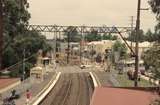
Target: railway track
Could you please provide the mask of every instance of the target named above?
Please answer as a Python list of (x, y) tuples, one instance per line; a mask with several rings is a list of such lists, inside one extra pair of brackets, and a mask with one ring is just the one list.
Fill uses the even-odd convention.
[[(73, 75), (70, 75), (69, 77), (68, 75), (68, 79), (64, 79), (64, 81), (62, 85), (55, 96), (52, 100), (53, 100), (51, 103), (51, 105), (65, 105), (65, 104), (67, 101), (67, 99), (70, 93), (71, 89), (72, 81), (71, 76)], [(55, 100), (57, 101), (54, 101)]]
[(62, 74), (62, 77), (61, 75), (60, 79), (56, 85), (46, 97), (39, 105), (89, 105), (90, 103), (91, 96), (93, 91), (92, 85), (88, 77), (89, 77), (89, 75), (85, 73), (65, 73), (67, 74)]
[(81, 101), (80, 98), (81, 100), (81, 94), (82, 92), (80, 90), (82, 87), (80, 75), (81, 74), (77, 74), (78, 82), (78, 86), (79, 90), (77, 96), (77, 100), (75, 105), (80, 105)]

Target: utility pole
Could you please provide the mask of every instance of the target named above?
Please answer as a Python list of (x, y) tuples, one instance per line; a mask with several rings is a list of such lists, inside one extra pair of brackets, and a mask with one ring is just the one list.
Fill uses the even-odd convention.
[(58, 51), (57, 40), (57, 30), (55, 33), (55, 53), (56, 55)]
[[(133, 33), (134, 28), (133, 30), (134, 22), (134, 16), (131, 16), (131, 31), (130, 35), (132, 36), (129, 37), (132, 37)], [(132, 40), (131, 39), (131, 49), (133, 45)]]
[(141, 0), (138, 0), (137, 14), (136, 27), (136, 40), (135, 53), (136, 54), (135, 57), (135, 71), (134, 75), (135, 77), (135, 81), (134, 86), (137, 87), (138, 87), (138, 77), (139, 63), (139, 53), (138, 55), (139, 51), (139, 37), (140, 23), (140, 16), (141, 4)]
[(80, 46), (80, 65), (82, 62), (82, 33), (81, 31), (81, 35)]
[(24, 48), (23, 53), (23, 67), (22, 76), (22, 80), (26, 79), (25, 78), (25, 54), (26, 52)]
[(3, 7), (2, 0), (0, 0), (0, 70), (2, 70), (2, 63), (3, 57), (2, 59), (3, 55), (2, 56), (3, 48)]
[(84, 26), (82, 26), (81, 33), (81, 37), (80, 50), (80, 63), (84, 62), (83, 61), (83, 54), (84, 50), (83, 52), (84, 46)]
[(91, 53), (92, 51), (91, 56), (91, 63), (93, 63), (93, 43), (92, 46)]
[(67, 64), (69, 64), (69, 60), (70, 52), (70, 33), (72, 32), (69, 32), (67, 33), (68, 37), (68, 42), (67, 55)]

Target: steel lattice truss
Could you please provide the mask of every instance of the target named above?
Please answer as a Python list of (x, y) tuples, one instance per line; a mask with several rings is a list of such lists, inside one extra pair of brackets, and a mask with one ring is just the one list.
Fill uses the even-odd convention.
[(112, 26), (114, 27), (100, 26), (66, 26), (50, 25), (30, 25), (26, 26), (28, 30), (42, 32), (50, 32), (56, 34), (57, 37), (57, 33), (72, 32), (76, 30), (77, 30), (78, 33), (89, 33), (95, 31), (98, 33), (110, 33), (119, 34), (120, 36), (124, 41), (127, 46), (131, 51), (134, 55), (135, 54), (134, 52), (125, 39), (122, 34), (123, 33), (127, 33), (133, 31), (133, 29), (132, 31), (133, 27), (118, 27)]
[[(70, 32), (76, 29), (78, 31), (76, 32), (83, 33), (88, 33), (94, 31), (98, 32), (99, 33), (119, 33), (130, 32), (132, 28), (130, 27), (118, 27), (112, 26), (114, 27), (100, 26), (66, 26), (50, 25), (28, 25), (27, 28), (28, 30), (32, 30), (40, 32), (65, 32), (69, 31)], [(73, 28), (70, 28), (71, 27)]]

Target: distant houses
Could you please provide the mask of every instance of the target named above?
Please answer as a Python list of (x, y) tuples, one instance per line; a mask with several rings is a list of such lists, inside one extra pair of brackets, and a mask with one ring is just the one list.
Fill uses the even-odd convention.
[[(70, 42), (70, 50), (74, 51), (72, 50), (74, 50), (78, 52), (80, 52), (80, 49), (83, 53), (85, 51), (90, 52), (94, 50), (96, 53), (97, 54), (102, 54), (102, 55), (104, 54), (106, 49), (110, 50), (116, 41), (114, 40), (115, 41), (111, 40), (102, 40), (100, 41), (96, 41), (81, 43), (81, 47), (80, 44), (80, 42)], [(148, 41), (139, 43), (139, 53), (140, 59), (142, 54), (142, 53), (147, 50), (153, 46), (153, 43), (147, 42)], [(68, 49), (68, 43), (66, 42), (57, 42), (58, 44), (58, 51), (62, 53), (66, 53), (66, 49)], [(48, 43), (52, 45), (53, 49), (55, 49), (56, 45), (55, 47), (56, 43), (55, 40), (49, 40)], [(128, 45), (132, 47), (133, 51), (135, 51), (135, 42), (132, 42), (132, 43), (129, 41), (127, 41)], [(127, 49), (127, 53), (130, 53), (131, 52), (129, 48), (127, 46), (128, 51)], [(119, 39), (123, 44), (124, 42), (124, 41)]]
[(104, 40), (100, 41), (95, 41), (87, 43), (86, 47), (87, 45), (86, 49), (87, 48), (88, 51), (95, 50), (97, 53), (104, 54), (106, 49), (111, 49), (115, 42), (116, 41), (107, 40)]
[[(95, 50), (97, 53), (104, 54), (106, 49), (112, 49), (112, 47), (116, 41), (108, 40), (103, 40), (101, 41), (94, 41), (87, 43), (87, 49), (88, 51)], [(147, 42), (143, 42), (139, 43), (139, 54), (141, 58), (142, 53), (147, 50), (153, 46), (153, 43)], [(131, 42), (129, 41), (126, 42), (129, 44), (132, 48), (134, 52), (135, 50), (135, 42), (132, 42), (132, 46), (131, 46)], [(127, 53), (130, 53), (130, 51), (128, 47), (127, 50), (128, 48)], [(123, 41), (122, 43), (124, 43)]]

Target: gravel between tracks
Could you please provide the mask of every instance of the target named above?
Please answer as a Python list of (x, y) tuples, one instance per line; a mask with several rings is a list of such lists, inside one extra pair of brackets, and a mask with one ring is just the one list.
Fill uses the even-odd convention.
[(63, 74), (62, 74), (57, 84), (46, 97), (39, 105), (88, 105), (90, 104), (90, 100), (93, 92), (92, 83), (91, 81), (90, 83), (89, 73), (65, 73)]

